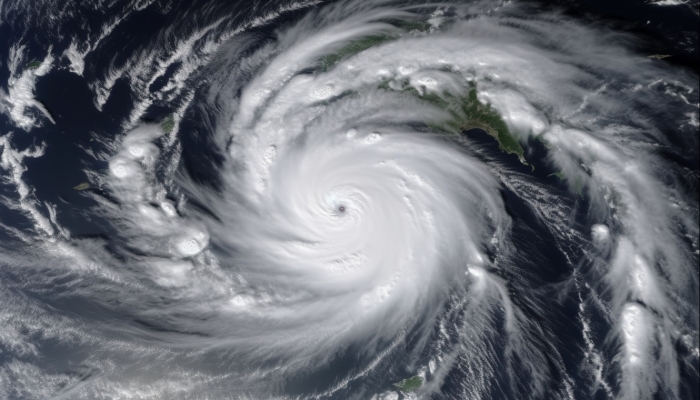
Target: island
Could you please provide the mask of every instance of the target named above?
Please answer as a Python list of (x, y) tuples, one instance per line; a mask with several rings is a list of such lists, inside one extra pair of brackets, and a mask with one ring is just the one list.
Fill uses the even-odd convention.
[(423, 384), (423, 377), (417, 375), (410, 378), (408, 378), (394, 384), (397, 389), (403, 392), (412, 392), (420, 388)]
[[(438, 124), (432, 123), (426, 123), (430, 128), (438, 131), (458, 134), (464, 131), (477, 128), (484, 131), (498, 142), (499, 148), (503, 152), (516, 155), (522, 164), (529, 165), (524, 156), (524, 150), (515, 136), (510, 132), (506, 123), (497, 111), (493, 109), (489, 103), (485, 103), (479, 100), (476, 83), (472, 81), (467, 83), (466, 96), (458, 95), (445, 91), (441, 93), (427, 92), (423, 94), (410, 84), (409, 79), (405, 77), (403, 81), (387, 80), (380, 83), (379, 88), (388, 91), (398, 91), (422, 100), (448, 112), (449, 119)], [(321, 71), (328, 71), (342, 60), (357, 54), (367, 49), (398, 39), (401, 35), (383, 34), (367, 36), (351, 41), (336, 52), (322, 56), (318, 61)], [(403, 22), (391, 20), (384, 21), (407, 33), (416, 31), (425, 32), (430, 28), (427, 23), (416, 21)], [(448, 67), (442, 72), (453, 72)], [(168, 132), (163, 123), (163, 128)]]

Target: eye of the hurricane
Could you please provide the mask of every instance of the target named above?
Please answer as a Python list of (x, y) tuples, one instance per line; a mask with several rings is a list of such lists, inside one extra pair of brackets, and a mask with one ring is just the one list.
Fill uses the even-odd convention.
[(338, 207), (338, 211), (342, 213), (344, 213), (346, 209), (344, 205), (343, 207), (342, 205)]

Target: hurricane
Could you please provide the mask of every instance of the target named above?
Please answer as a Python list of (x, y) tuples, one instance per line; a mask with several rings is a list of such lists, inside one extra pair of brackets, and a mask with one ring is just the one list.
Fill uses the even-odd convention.
[[(369, 0), (289, 2), (0, 0), (0, 77), (0, 399), (690, 399), (699, 396), (698, 72), (639, 50), (644, 38), (556, 6), (530, 2), (428, 2)], [(684, 3), (649, 4), (649, 8), (678, 7), (697, 21), (697, 9)]]

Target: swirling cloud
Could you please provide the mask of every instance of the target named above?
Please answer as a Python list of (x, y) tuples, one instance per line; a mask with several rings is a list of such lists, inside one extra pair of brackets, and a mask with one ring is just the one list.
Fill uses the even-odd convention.
[[(106, 311), (110, 318), (80, 315), (81, 328), (70, 327), (70, 316), (56, 319), (59, 328), (47, 329), (54, 317), (36, 310), (45, 339), (85, 345), (91, 354), (74, 359), (91, 371), (85, 381), (18, 361), (3, 370), (2, 378), (37, 399), (44, 393), (16, 376), (38, 375), (70, 397), (201, 398), (197, 393), (244, 398), (398, 398), (399, 392), (460, 398), (582, 398), (596, 395), (619, 398), (682, 398), (697, 365), (698, 229), (697, 199), (681, 185), (695, 178), (660, 152), (697, 144), (697, 78), (627, 50), (628, 37), (514, 4), (413, 7), (347, 2), (310, 11), (277, 29), (265, 42), (245, 29), (265, 24), (257, 20), (237, 29), (218, 31), (220, 22), (200, 29), (183, 46), (195, 61), (154, 94), (138, 97), (117, 140), (97, 139), (105, 148), (92, 156), (107, 163), (103, 171), (87, 170), (94, 206), (86, 212), (108, 225), (109, 240), (71, 237), (53, 215), (47, 219), (26, 190), (22, 153), (3, 140), (3, 169), (12, 172), (8, 184), (16, 186), (23, 212), (37, 228), (23, 238), (35, 260), (15, 251), (6, 260), (17, 267), (11, 279), (45, 273), (45, 262), (54, 268), (41, 282), (16, 284), (20, 291), (33, 292), (52, 285), (66, 299), (78, 299)], [(27, 321), (21, 318), (0, 334), (0, 343), (13, 354), (39, 355), (42, 351), (21, 334)], [(154, 101), (178, 98), (177, 112), (163, 123), (136, 123)], [(180, 157), (196, 157), (201, 148), (189, 148), (182, 136), (205, 136), (204, 171), (198, 171)], [(171, 56), (150, 77), (143, 71), (139, 92), (148, 90), (174, 60)], [(463, 133), (475, 127), (493, 136), (482, 140)], [(197, 120), (199, 133), (182, 121)], [(542, 177), (535, 166), (554, 173)]]

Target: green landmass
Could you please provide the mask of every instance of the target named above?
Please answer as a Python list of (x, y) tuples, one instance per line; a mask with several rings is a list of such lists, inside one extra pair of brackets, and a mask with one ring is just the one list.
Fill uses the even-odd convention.
[(549, 175), (547, 176), (555, 176), (562, 180), (565, 180), (566, 178), (566, 176), (562, 173), (564, 172), (558, 171), (560, 172), (556, 172)]
[[(403, 84), (403, 92), (408, 93), (447, 111), (453, 118), (440, 124), (428, 124), (431, 128), (445, 132), (457, 133), (474, 128), (482, 129), (498, 141), (500, 150), (509, 154), (516, 154), (523, 164), (528, 165), (524, 157), (524, 151), (517, 139), (509, 130), (506, 124), (497, 112), (491, 108), (491, 104), (485, 104), (478, 100), (476, 84), (470, 83), (469, 91), (467, 97), (456, 97), (448, 92), (441, 95), (433, 93), (420, 94), (414, 87), (410, 86), (407, 80)], [(379, 87), (386, 90), (390, 88), (388, 82), (383, 82)]]
[(42, 63), (40, 61), (34, 60), (27, 64), (26, 67), (28, 69), (36, 69), (40, 67)]
[[(517, 139), (509, 130), (506, 124), (498, 113), (493, 109), (489, 103), (483, 103), (478, 99), (476, 84), (470, 82), (467, 96), (456, 96), (446, 92), (441, 94), (429, 93), (422, 94), (409, 84), (408, 78), (401, 83), (401, 91), (407, 93), (447, 111), (452, 118), (439, 124), (427, 124), (430, 128), (446, 132), (456, 133), (475, 128), (482, 129), (497, 140), (500, 150), (509, 154), (515, 154), (523, 164), (528, 165), (524, 157), (524, 151)], [(319, 61), (322, 68), (326, 71), (343, 59), (361, 52), (369, 48), (394, 40), (396, 36), (386, 35), (372, 35), (355, 40), (351, 42), (337, 52), (323, 56)], [(424, 22), (400, 20), (386, 20), (384, 21), (405, 30), (428, 30), (430, 26)], [(387, 80), (378, 85), (380, 89), (394, 90)]]
[(536, 141), (537, 140), (544, 145), (546, 149), (550, 150), (552, 149), (552, 145), (545, 139), (543, 134), (538, 134), (540, 135), (535, 136)]
[(351, 42), (347, 45), (336, 52), (325, 56), (320, 59), (320, 63), (323, 69), (327, 70), (341, 60), (375, 46), (395, 39), (395, 36), (385, 35), (374, 35), (361, 38)]
[(161, 126), (161, 127), (165, 133), (170, 133), (173, 129), (175, 125), (174, 117), (171, 115), (159, 125)]
[(560, 179), (568, 182), (570, 187), (572, 191), (580, 197), (582, 197), (583, 189), (583, 183), (581, 179), (577, 178), (572, 181), (561, 171), (558, 171), (547, 176), (555, 176)]
[(671, 57), (671, 55), (665, 54), (654, 54), (647, 57), (650, 58), (660, 60), (666, 58)]
[(90, 187), (89, 183), (85, 182), (83, 182), (78, 185), (74, 186), (73, 189), (81, 191), (89, 188)]
[(497, 112), (491, 108), (490, 104), (485, 104), (480, 102), (477, 97), (476, 85), (472, 83), (470, 89), (467, 99), (462, 99), (463, 107), (468, 117), (466, 124), (463, 130), (478, 128), (482, 129), (492, 136), (498, 141), (500, 149), (509, 154), (516, 154), (523, 164), (527, 164), (524, 158), (524, 151), (516, 138), (510, 133), (506, 124)]
[[(337, 52), (323, 56), (320, 60), (320, 64), (325, 71), (343, 59), (359, 53), (367, 49), (396, 39), (397, 36), (386, 34), (368, 36), (352, 41)], [(415, 31), (425, 32), (429, 31), (431, 25), (422, 21), (394, 19), (388, 19), (382, 21), (408, 32)]]
[(583, 183), (581, 179), (580, 178), (576, 178), (571, 186), (571, 188), (575, 194), (576, 194), (580, 197), (582, 197), (583, 189)]
[(399, 390), (403, 392), (411, 392), (416, 390), (422, 386), (423, 382), (423, 378), (420, 376), (413, 376), (415, 377), (408, 378), (399, 382), (395, 383), (394, 386)]

